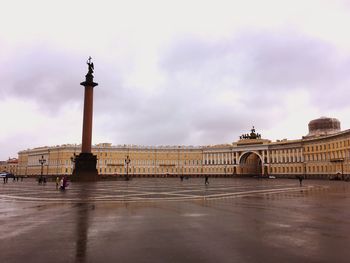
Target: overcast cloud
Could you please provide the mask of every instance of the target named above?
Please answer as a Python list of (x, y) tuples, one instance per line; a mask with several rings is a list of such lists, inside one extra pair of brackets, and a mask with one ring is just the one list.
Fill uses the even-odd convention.
[(99, 83), (94, 92), (94, 112), (93, 143), (110, 142), (115, 144), (168, 145), (203, 145), (235, 142), (241, 133), (247, 133), (253, 124), (264, 138), (273, 140), (285, 138), (297, 139), (306, 134), (308, 121), (323, 116), (339, 117), (343, 130), (350, 127), (349, 107), (347, 102), (350, 80), (350, 38), (347, 33), (346, 25), (350, 22), (349, 7), (346, 1), (282, 1), (249, 1), (179, 1), (175, 4), (162, 1), (131, 1), (127, 3), (116, 1), (91, 2), (87, 1), (59, 1), (53, 4), (37, 0), (27, 4), (0, 0), (1, 6), (5, 7), (0, 12), (0, 23), (5, 27), (0, 32), (0, 87), (2, 126), (0, 133), (0, 160), (16, 157), (19, 150), (41, 146), (81, 142), (83, 87), (79, 85), (87, 72), (86, 58), (91, 55), (95, 65), (95, 81)]

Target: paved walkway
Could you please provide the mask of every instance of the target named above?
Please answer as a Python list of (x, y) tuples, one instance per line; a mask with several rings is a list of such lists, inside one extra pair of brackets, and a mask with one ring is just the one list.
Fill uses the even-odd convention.
[(229, 198), (256, 195), (261, 195), (296, 192), (303, 191), (316, 191), (323, 190), (330, 187), (326, 185), (310, 184), (300, 187), (297, 180), (277, 180), (269, 179), (253, 180), (247, 179), (243, 180), (225, 179), (211, 179), (209, 185), (204, 185), (204, 179), (193, 178), (188, 180), (180, 181), (180, 179), (136, 179), (129, 181), (100, 181), (96, 183), (71, 183), (67, 190), (62, 192), (56, 189), (55, 183), (49, 182), (44, 185), (38, 185), (33, 179), (29, 179), (23, 182), (13, 182), (11, 181), (7, 184), (0, 185), (0, 200), (8, 200), (42, 202), (88, 202), (92, 201), (97, 202), (126, 202), (169, 201), (194, 200)]
[(72, 183), (65, 193), (55, 189), (55, 183), (49, 182), (45, 185), (39, 185), (33, 180), (28, 180), (0, 185), (0, 263), (103, 262), (188, 263), (195, 262), (208, 263), (215, 262), (219, 263), (246, 262), (250, 263), (267, 262), (297, 262), (326, 263), (330, 262), (345, 263), (349, 262), (350, 254), (349, 246), (350, 242), (350, 183), (306, 180), (301, 188), (297, 180), (220, 179), (209, 179), (210, 185), (204, 186), (204, 178), (184, 180), (153, 178), (151, 179), (136, 179), (128, 182), (122, 181), (104, 181), (93, 184), (80, 184)]

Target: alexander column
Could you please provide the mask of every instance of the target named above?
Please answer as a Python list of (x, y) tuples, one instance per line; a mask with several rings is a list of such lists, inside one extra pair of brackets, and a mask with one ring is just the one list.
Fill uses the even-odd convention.
[(94, 66), (91, 60), (90, 56), (87, 62), (88, 68), (88, 72), (85, 77), (86, 77), (85, 81), (79, 84), (85, 87), (84, 98), (84, 108), (83, 123), (82, 140), (82, 144), (81, 153), (74, 159), (75, 165), (73, 172), (72, 181), (94, 181), (98, 179), (98, 172), (96, 168), (97, 159), (96, 156), (91, 153), (92, 131), (93, 109), (93, 88), (99, 84), (93, 82), (93, 78)]

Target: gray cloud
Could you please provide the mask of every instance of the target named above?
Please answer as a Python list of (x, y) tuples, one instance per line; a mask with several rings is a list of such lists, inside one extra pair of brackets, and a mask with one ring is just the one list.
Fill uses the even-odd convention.
[(173, 48), (169, 50), (161, 65), (169, 75), (176, 74), (184, 74), (199, 77), (204, 87), (217, 87), (223, 82), (232, 84), (227, 86), (236, 92), (247, 91), (248, 95), (244, 103), (263, 106), (261, 103), (280, 105), (282, 96), (286, 93), (298, 89), (304, 89), (308, 91), (313, 99), (313, 103), (332, 108), (347, 106), (343, 95), (350, 79), (347, 72), (350, 62), (349, 55), (340, 54), (336, 48), (328, 43), (303, 35), (291, 32), (247, 32), (236, 35), (230, 39), (214, 41), (210, 41), (202, 39), (186, 39), (174, 44)]
[(78, 55), (73, 55), (62, 50), (53, 49), (46, 45), (41, 47), (40, 45), (27, 49), (19, 50), (17, 53), (12, 55), (12, 59), (7, 64), (7, 75), (1, 77), (6, 81), (3, 91), (5, 96), (14, 96), (34, 100), (43, 110), (53, 114), (58, 112), (61, 106), (76, 101), (80, 98), (81, 93), (79, 89), (79, 84), (82, 68)]
[[(173, 144), (201, 144), (226, 143), (237, 139), (240, 134), (248, 131), (254, 124), (259, 130), (268, 129), (284, 118), (288, 111), (284, 107), (284, 99), (286, 95), (300, 89), (306, 90), (310, 95), (313, 104), (322, 108), (340, 108), (346, 106), (346, 89), (350, 80), (346, 71), (349, 67), (349, 57), (340, 55), (335, 47), (319, 40), (289, 32), (248, 32), (237, 34), (232, 38), (209, 41), (199, 38), (182, 38), (159, 51), (159, 68), (164, 77), (164, 82), (152, 92), (145, 91), (144, 87), (131, 86), (123, 79), (128, 72), (122, 70), (124, 61), (116, 61), (112, 58), (99, 57), (97, 53), (95, 79), (100, 84), (95, 89), (95, 121), (94, 132), (111, 139), (113, 143), (128, 143), (148, 145)], [(34, 47), (25, 52), (18, 52), (10, 62), (6, 71), (0, 72), (1, 78), (6, 80), (5, 96), (17, 96), (34, 100), (51, 114), (57, 113), (58, 108), (71, 103), (82, 103), (83, 88), (79, 84), (83, 79), (87, 69), (85, 63), (86, 57), (71, 51), (59, 50), (47, 47)], [(242, 95), (231, 101), (221, 100), (227, 91)]]
[[(322, 108), (336, 108), (346, 106), (344, 96), (345, 92), (344, 88), (350, 80), (345, 72), (349, 63), (349, 57), (343, 58), (334, 47), (329, 44), (316, 39), (294, 33), (282, 32), (252, 32), (238, 35), (231, 39), (215, 41), (209, 41), (198, 38), (186, 38), (178, 41), (162, 53), (159, 65), (166, 77), (165, 87), (156, 95), (142, 99), (136, 95), (132, 98), (142, 102), (136, 106), (136, 113), (129, 120), (124, 120), (131, 129), (138, 129), (140, 134), (134, 139), (142, 144), (146, 142), (155, 143), (214, 143), (219, 141), (224, 142), (235, 140), (238, 135), (253, 125), (257, 126), (261, 129), (267, 129), (274, 125), (276, 121), (283, 119), (287, 112), (283, 105), (286, 95), (301, 89), (307, 91), (311, 98), (311, 103)], [(235, 105), (236, 101), (224, 105), (214, 99), (225, 89), (244, 95), (238, 101), (241, 105)], [(121, 135), (126, 141), (132, 141), (133, 132)]]

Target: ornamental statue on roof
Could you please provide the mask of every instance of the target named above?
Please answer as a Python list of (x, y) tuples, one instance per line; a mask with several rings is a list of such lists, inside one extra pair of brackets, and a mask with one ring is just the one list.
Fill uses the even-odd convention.
[(261, 136), (258, 132), (257, 134), (253, 125), (253, 128), (252, 128), (250, 133), (244, 134), (243, 133), (240, 137), (239, 136), (240, 140), (247, 139), (261, 139)]

